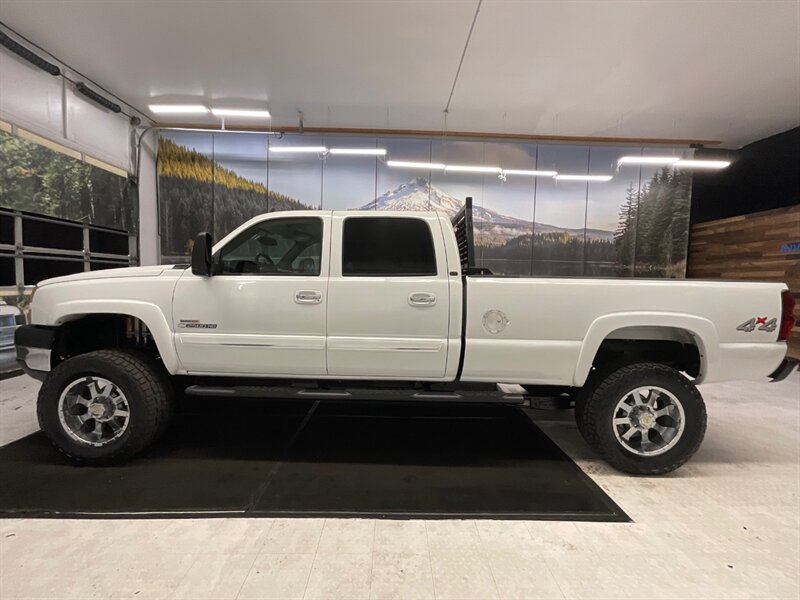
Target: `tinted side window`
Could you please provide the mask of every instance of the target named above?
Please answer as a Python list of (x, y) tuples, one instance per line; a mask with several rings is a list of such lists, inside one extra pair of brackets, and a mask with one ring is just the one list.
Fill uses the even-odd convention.
[(312, 217), (308, 218), (286, 218), (272, 219), (260, 222), (239, 234), (222, 248), (218, 262), (218, 273), (227, 274), (310, 275), (319, 275), (321, 266), (321, 249), (323, 226), (321, 219)]
[(346, 276), (392, 276), (437, 275), (433, 241), (430, 227), (426, 221), (414, 218), (372, 217), (347, 218), (344, 222), (342, 258), (342, 273)]

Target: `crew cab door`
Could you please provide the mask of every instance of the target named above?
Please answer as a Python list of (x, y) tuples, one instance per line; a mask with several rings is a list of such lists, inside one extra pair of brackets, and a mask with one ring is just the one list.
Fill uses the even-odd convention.
[(332, 215), (332, 256), (328, 289), (328, 326), (327, 355), (329, 375), (420, 379), (444, 377), (448, 349), (449, 297), (448, 275), (440, 222), (434, 216), (375, 216), (371, 213)]
[(248, 227), (225, 243), (213, 256), (214, 272), (210, 277), (195, 276), (188, 269), (176, 285), (173, 305), (173, 317), (176, 349), (183, 368), (192, 373), (244, 374), (271, 376), (292, 375), (325, 375), (326, 300), (330, 235), (330, 213), (320, 215), (268, 217)]

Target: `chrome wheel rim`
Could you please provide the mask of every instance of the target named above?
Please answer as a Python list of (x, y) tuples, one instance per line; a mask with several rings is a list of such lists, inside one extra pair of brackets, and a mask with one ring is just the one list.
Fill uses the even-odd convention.
[(617, 440), (627, 451), (640, 456), (654, 456), (666, 452), (676, 445), (683, 434), (686, 421), (682, 405), (675, 395), (663, 388), (655, 386), (643, 386), (626, 393), (619, 401), (614, 409), (612, 426)]
[(94, 376), (84, 376), (67, 385), (59, 398), (58, 413), (61, 424), (64, 430), (71, 438), (80, 443), (98, 447), (106, 445), (122, 436), (129, 424), (129, 404), (124, 394), (117, 385), (107, 379)]

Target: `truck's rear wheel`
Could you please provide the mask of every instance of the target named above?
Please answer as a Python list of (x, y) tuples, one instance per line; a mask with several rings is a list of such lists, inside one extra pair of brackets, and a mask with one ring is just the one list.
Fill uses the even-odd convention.
[(52, 371), (40, 389), (37, 406), (37, 412), (40, 426), (55, 446), (72, 459), (93, 464), (107, 464), (126, 460), (147, 447), (165, 428), (172, 402), (172, 393), (166, 377), (157, 364), (148, 357), (131, 352), (119, 350), (103, 350), (80, 355), (66, 360)]
[(687, 461), (697, 451), (704, 437), (707, 419), (705, 405), (695, 385), (679, 372), (667, 366), (655, 363), (640, 363), (626, 366), (611, 372), (587, 395), (581, 413), (582, 433), (587, 442), (613, 467), (632, 474), (657, 475), (675, 470)]

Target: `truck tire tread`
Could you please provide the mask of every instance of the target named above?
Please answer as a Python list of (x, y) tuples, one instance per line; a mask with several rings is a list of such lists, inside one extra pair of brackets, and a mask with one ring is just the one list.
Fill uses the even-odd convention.
[[(172, 392), (162, 368), (146, 355), (133, 351), (112, 349), (95, 351), (75, 356), (63, 362), (50, 372), (41, 387), (37, 404), (37, 417), (41, 428), (55, 447), (72, 461), (93, 465), (104, 465), (124, 461), (140, 452), (162, 434), (168, 425), (172, 402)], [(130, 394), (135, 394), (139, 409), (120, 443), (108, 452), (94, 456), (69, 450), (60, 439), (60, 430), (54, 430), (53, 416), (47, 413), (53, 409), (52, 404), (60, 395), (62, 388), (70, 379), (83, 372), (90, 372), (102, 375), (104, 370), (111, 370), (128, 378), (131, 389), (126, 390)]]
[[(583, 425), (582, 434), (587, 443), (595, 450), (613, 467), (621, 471), (638, 475), (661, 475), (677, 469), (689, 460), (700, 447), (707, 427), (707, 415), (702, 397), (694, 384), (680, 373), (672, 368), (658, 363), (633, 363), (615, 370), (601, 381), (586, 398), (582, 414)], [(650, 383), (659, 383), (674, 387), (671, 391), (680, 393), (679, 399), (686, 412), (696, 413), (696, 418), (691, 420), (687, 417), (686, 429), (678, 445), (663, 454), (651, 457), (641, 457), (624, 450), (610, 433), (605, 434), (601, 408), (618, 400), (619, 390), (614, 388), (625, 385), (626, 381)]]

